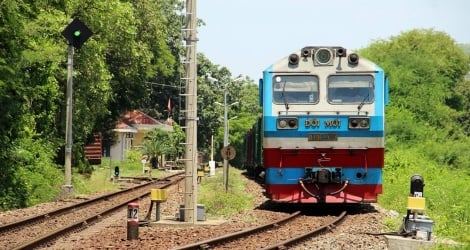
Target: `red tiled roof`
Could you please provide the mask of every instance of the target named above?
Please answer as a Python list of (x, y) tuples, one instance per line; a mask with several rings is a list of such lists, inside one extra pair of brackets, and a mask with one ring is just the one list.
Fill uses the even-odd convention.
[(161, 124), (160, 122), (144, 113), (138, 110), (134, 110), (129, 112), (128, 112), (121, 118), (121, 122), (123, 122), (129, 125), (135, 124), (138, 125), (157, 125)]

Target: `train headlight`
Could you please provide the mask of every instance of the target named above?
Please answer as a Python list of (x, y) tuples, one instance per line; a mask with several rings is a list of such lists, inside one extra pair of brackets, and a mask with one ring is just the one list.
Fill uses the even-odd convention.
[(332, 50), (327, 48), (321, 48), (317, 50), (316, 50), (314, 55), (314, 59), (315, 65), (332, 65), (334, 56)]
[(297, 129), (298, 127), (298, 119), (294, 117), (283, 117), (277, 119), (277, 129)]
[(351, 129), (369, 129), (370, 127), (370, 121), (369, 117), (350, 117), (348, 121), (348, 128)]

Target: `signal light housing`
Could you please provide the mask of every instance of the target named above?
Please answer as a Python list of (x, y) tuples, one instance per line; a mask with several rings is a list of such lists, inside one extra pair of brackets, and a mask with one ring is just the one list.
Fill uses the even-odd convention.
[(92, 32), (86, 25), (77, 18), (76, 18), (62, 31), (62, 35), (67, 39), (68, 43), (78, 49), (83, 45), (93, 33)]
[(114, 175), (115, 177), (119, 177), (120, 173), (120, 170), (118, 166), (115, 166), (114, 171)]

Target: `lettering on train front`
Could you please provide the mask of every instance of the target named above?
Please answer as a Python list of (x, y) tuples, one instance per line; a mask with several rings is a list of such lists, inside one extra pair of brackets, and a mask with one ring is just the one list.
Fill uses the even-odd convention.
[(341, 127), (341, 120), (337, 119), (333, 119), (335, 120), (326, 120), (325, 123), (325, 127), (332, 127), (336, 128), (337, 127)]

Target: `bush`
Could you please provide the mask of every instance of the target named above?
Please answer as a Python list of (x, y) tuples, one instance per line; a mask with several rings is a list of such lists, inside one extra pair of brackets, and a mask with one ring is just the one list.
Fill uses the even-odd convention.
[(4, 210), (16, 208), (21, 208), (37, 204), (42, 202), (49, 201), (56, 197), (60, 192), (64, 179), (59, 167), (53, 163), (52, 155), (54, 155), (53, 148), (50, 143), (38, 139), (24, 138), (14, 142), (9, 149), (9, 160), (2, 161), (1, 165), (8, 166), (10, 170), (13, 165), (16, 170), (15, 173), (5, 172), (7, 178), (0, 185), (0, 190), (3, 190), (0, 197), (0, 208)]
[(466, 233), (470, 231), (470, 197), (468, 194), (470, 191), (470, 176), (459, 171), (437, 163), (424, 156), (420, 148), (402, 150), (396, 149), (386, 154), (386, 162), (383, 179), (384, 193), (379, 196), (379, 204), (384, 207), (398, 211), (402, 214), (406, 213), (406, 198), (409, 194), (410, 183), (410, 179), (413, 174), (420, 174), (424, 179), (425, 184), (424, 193), (426, 200), (426, 207), (425, 214), (435, 221), (434, 234), (443, 237), (448, 237), (466, 244), (470, 244), (470, 236)]

